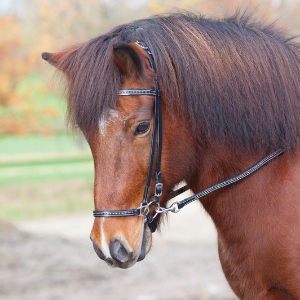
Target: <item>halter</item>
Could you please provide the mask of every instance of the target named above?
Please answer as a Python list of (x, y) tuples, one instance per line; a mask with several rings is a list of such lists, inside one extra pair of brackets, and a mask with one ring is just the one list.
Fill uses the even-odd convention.
[[(158, 77), (153, 56), (147, 45), (143, 42), (136, 41), (135, 44), (144, 49), (148, 57), (150, 65), (154, 72), (155, 89), (121, 89), (118, 94), (121, 96), (131, 96), (146, 95), (155, 97), (154, 106), (154, 122), (152, 136), (148, 173), (144, 190), (143, 198), (140, 206), (134, 209), (114, 210), (93, 210), (93, 217), (116, 217), (141, 216), (145, 218), (145, 222), (147, 222), (151, 232), (155, 232), (157, 226), (153, 221), (158, 214), (166, 213), (170, 212), (177, 213), (186, 205), (212, 192), (232, 184), (243, 179), (256, 171), (273, 159), (282, 154), (284, 150), (280, 149), (269, 155), (247, 170), (240, 174), (234, 177), (210, 187), (192, 196), (179, 201), (173, 202), (168, 208), (160, 207), (160, 203), (159, 200), (162, 194), (163, 186), (161, 179), (162, 175), (161, 175), (162, 139), (162, 120), (161, 97), (161, 92), (159, 88)], [(149, 192), (154, 166), (155, 158), (156, 156), (155, 177), (155, 187), (153, 195), (149, 199)], [(176, 196), (187, 190), (186, 186), (185, 186), (175, 191)], [(154, 217), (150, 215), (150, 206), (156, 205)]]

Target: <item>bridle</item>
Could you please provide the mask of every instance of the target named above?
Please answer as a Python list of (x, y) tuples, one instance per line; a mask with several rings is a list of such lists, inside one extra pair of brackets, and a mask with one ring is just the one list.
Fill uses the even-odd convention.
[[(167, 208), (161, 207), (159, 201), (162, 194), (163, 187), (161, 169), (162, 145), (162, 119), (161, 96), (161, 92), (159, 88), (158, 77), (153, 56), (148, 46), (143, 42), (136, 41), (135, 44), (144, 49), (147, 55), (151, 67), (154, 72), (155, 89), (121, 89), (118, 94), (121, 96), (133, 96), (146, 95), (155, 97), (154, 106), (154, 121), (152, 135), (148, 173), (144, 190), (143, 198), (140, 206), (134, 209), (114, 210), (94, 210), (93, 213), (94, 217), (116, 217), (139, 216), (144, 217), (152, 233), (156, 230), (156, 225), (154, 221), (155, 217), (159, 214), (171, 212), (176, 213), (180, 211), (186, 205), (210, 193), (239, 181), (253, 173), (272, 160), (283, 153), (284, 149), (279, 149), (263, 159), (249, 169), (234, 177), (210, 187), (192, 196), (179, 201), (174, 202)], [(154, 166), (155, 163), (155, 185), (154, 192), (149, 198), (149, 191), (151, 183)], [(186, 191), (188, 189), (184, 186), (175, 191), (176, 196)], [(156, 205), (154, 217), (150, 215), (150, 206)]]
[[(150, 214), (150, 206), (155, 205), (159, 205), (159, 200), (162, 193), (163, 185), (161, 181), (161, 171), (162, 137), (162, 120), (161, 97), (155, 63), (151, 52), (147, 45), (143, 42), (136, 42), (135, 44), (144, 49), (147, 54), (149, 60), (150, 66), (154, 72), (155, 89), (121, 89), (118, 94), (121, 96), (133, 96), (146, 95), (155, 97), (154, 106), (154, 121), (152, 135), (150, 155), (148, 171), (143, 197), (140, 207), (135, 209), (117, 210), (94, 210), (93, 213), (94, 217), (113, 217), (136, 216), (143, 216), (149, 227), (153, 233), (156, 229), (155, 223), (153, 221), (157, 214), (153, 218)], [(153, 194), (148, 202), (150, 188), (155, 161), (156, 156), (155, 175), (155, 189)]]

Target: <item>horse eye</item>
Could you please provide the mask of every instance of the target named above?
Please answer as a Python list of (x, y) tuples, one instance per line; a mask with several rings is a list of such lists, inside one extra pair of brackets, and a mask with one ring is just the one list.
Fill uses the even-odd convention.
[(141, 124), (140, 122), (136, 128), (134, 135), (140, 135), (145, 133), (149, 130), (150, 126), (150, 122), (141, 122)]

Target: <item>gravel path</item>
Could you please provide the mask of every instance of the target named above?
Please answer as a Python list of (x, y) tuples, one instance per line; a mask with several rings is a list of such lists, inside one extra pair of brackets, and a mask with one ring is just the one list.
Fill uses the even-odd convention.
[(7, 300), (48, 300), (52, 299), (77, 300), (93, 299), (110, 300), (158, 300), (173, 299), (230, 300), (237, 299), (231, 291), (222, 273), (217, 253), (215, 230), (210, 220), (205, 214), (199, 204), (195, 203), (185, 208), (178, 214), (173, 214), (163, 230), (163, 235), (155, 234), (152, 250), (145, 260), (126, 270), (110, 268), (97, 257), (93, 250), (89, 237), (93, 219), (91, 215), (76, 215), (32, 221), (15, 223), (17, 230), (10, 226), (0, 225), (0, 266), (0, 300)]

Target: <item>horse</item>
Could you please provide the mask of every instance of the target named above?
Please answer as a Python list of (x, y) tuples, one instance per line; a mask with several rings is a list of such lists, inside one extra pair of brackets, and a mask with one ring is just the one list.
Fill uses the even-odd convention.
[[(66, 80), (67, 118), (72, 125), (81, 130), (90, 146), (94, 161), (95, 176), (94, 183), (94, 221), (90, 238), (98, 256), (112, 267), (127, 268), (144, 259), (151, 248), (153, 231), (161, 225), (167, 212), (178, 212), (184, 205), (198, 199), (214, 222), (218, 237), (218, 250), (222, 269), (229, 284), (239, 299), (300, 299), (300, 153), (299, 149), (300, 123), (300, 47), (292, 36), (273, 25), (266, 25), (254, 18), (252, 14), (238, 12), (229, 17), (214, 19), (185, 12), (178, 12), (151, 17), (115, 27), (107, 33), (80, 44), (55, 53), (44, 52), (41, 57), (54, 66)], [(178, 193), (175, 187), (182, 181), (196, 195), (172, 205), (168, 202)]]

